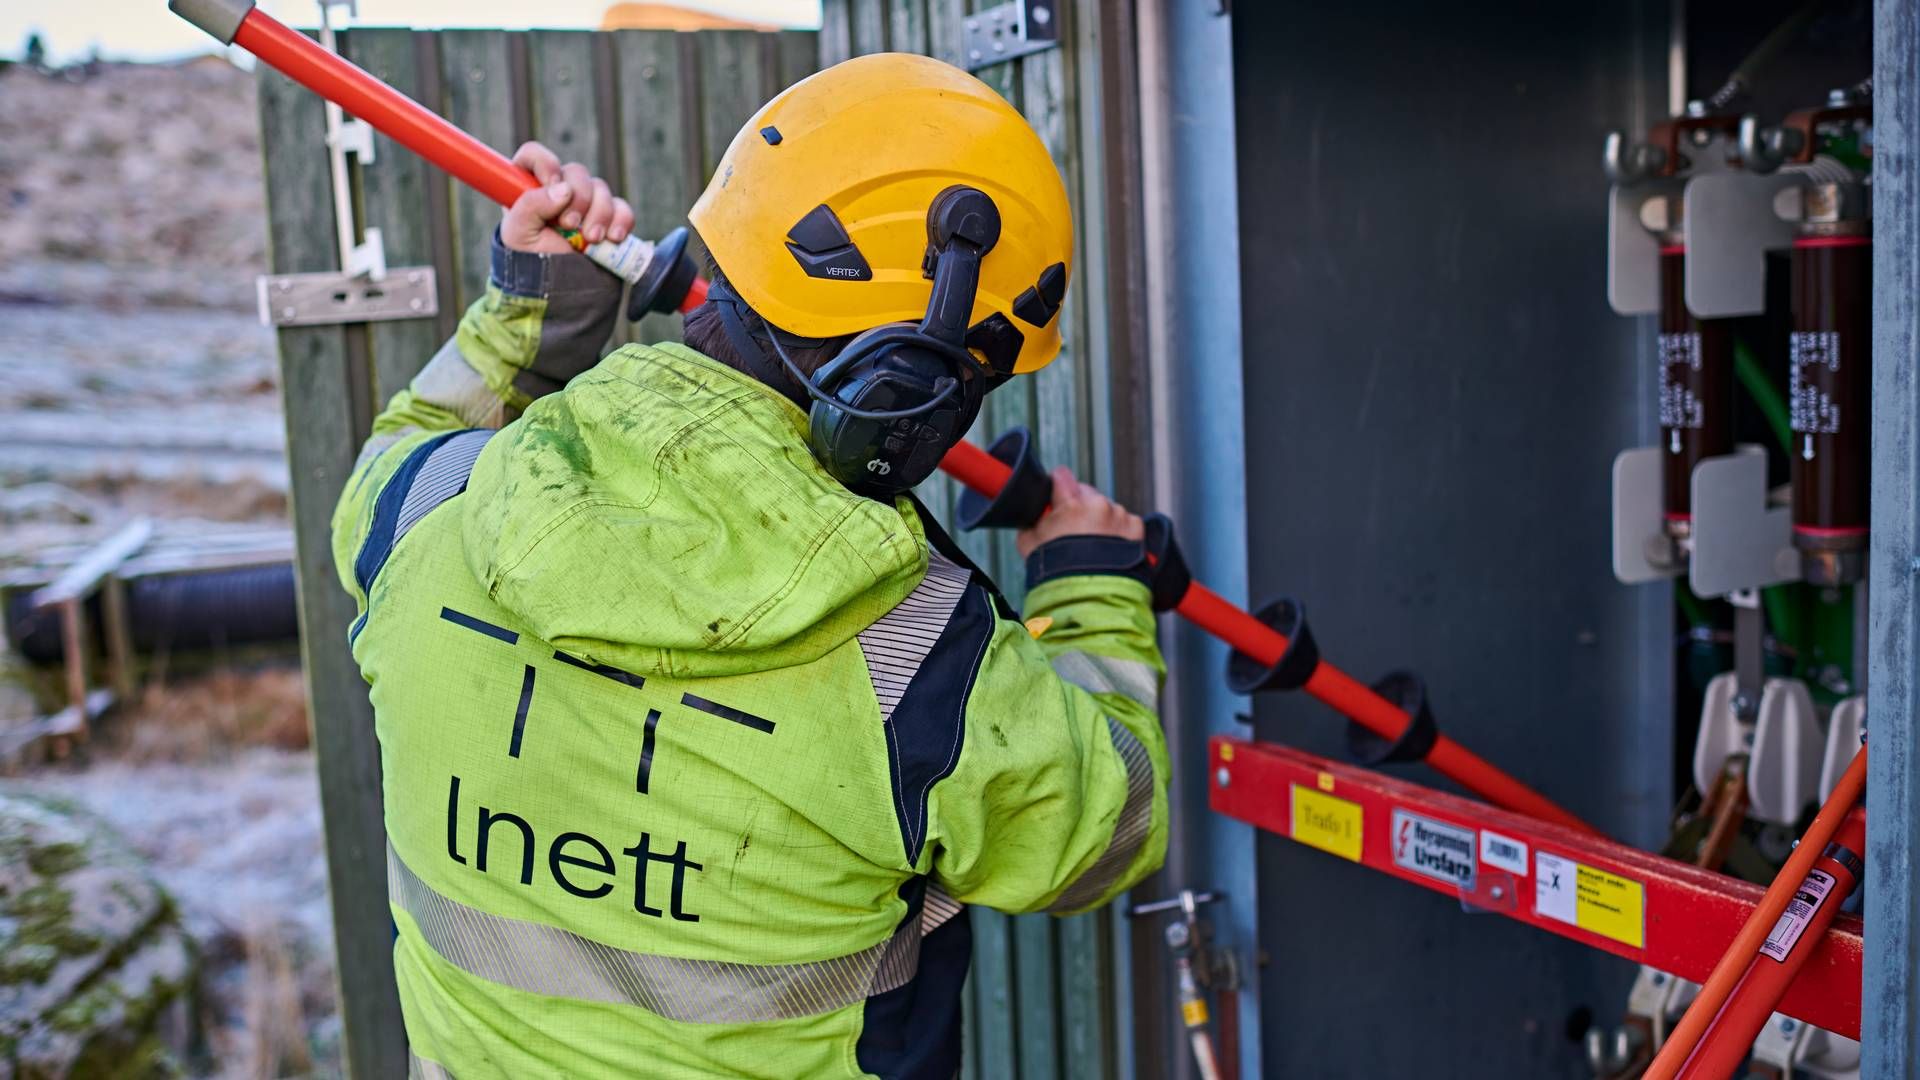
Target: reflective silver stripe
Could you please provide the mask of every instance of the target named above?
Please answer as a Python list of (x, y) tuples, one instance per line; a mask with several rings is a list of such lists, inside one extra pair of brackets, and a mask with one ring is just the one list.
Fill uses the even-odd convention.
[(413, 380), (409, 387), (419, 401), (453, 412), (466, 425), (478, 428), (499, 428), (504, 424), (505, 403), (470, 361), (459, 351), (456, 340), (450, 338)]
[(817, 1015), (833, 1011), (906, 984), (917, 972), (923, 920), (910, 920), (890, 938), (860, 952), (833, 959), (789, 965), (755, 965), (652, 955), (618, 949), (556, 927), (483, 912), (440, 895), (420, 880), (388, 846), (388, 881), (391, 901), (413, 919), (426, 943), (450, 964), (474, 976), (531, 993), (639, 1007), (669, 1019), (693, 1023), (740, 1023)]
[(409, 1050), (409, 1080), (453, 1080), (452, 1075), (446, 1068), (437, 1062), (423, 1058), (416, 1053)]
[(968, 586), (968, 572), (931, 550), (926, 576), (904, 600), (858, 635), (884, 723), (888, 722), (910, 684), (945, 629)]
[(956, 916), (964, 909), (964, 905), (955, 900), (937, 885), (929, 884), (924, 895), (921, 923), (921, 931), (923, 935), (930, 933)]
[(1110, 739), (1125, 768), (1127, 784), (1126, 796), (1107, 849), (1085, 872), (1066, 889), (1048, 910), (1057, 912), (1074, 910), (1092, 903), (1112, 887), (1134, 860), (1151, 830), (1154, 778), (1150, 758), (1144, 746), (1118, 721), (1108, 717)]
[(414, 475), (399, 513), (393, 540), (397, 541), (430, 511), (464, 489), (479, 454), (495, 431), (479, 429), (460, 433), (449, 438), (433, 449)]
[(1092, 693), (1120, 693), (1134, 701), (1150, 708), (1156, 704), (1158, 695), (1158, 677), (1153, 667), (1146, 662), (1109, 657), (1071, 650), (1053, 657), (1050, 663), (1059, 677)]

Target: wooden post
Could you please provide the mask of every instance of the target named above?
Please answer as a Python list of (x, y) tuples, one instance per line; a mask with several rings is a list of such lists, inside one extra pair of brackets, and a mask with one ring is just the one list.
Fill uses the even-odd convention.
[(135, 660), (127, 606), (125, 581), (116, 573), (111, 573), (101, 583), (103, 636), (105, 643), (109, 684), (118, 702), (131, 703), (136, 693)]
[[(346, 635), (356, 607), (335, 576), (331, 553), (331, 514), (369, 428), (373, 375), (368, 365), (365, 327), (316, 326), (281, 330), (278, 334), (290, 477), (302, 646), (328, 856), (344, 1054), (349, 1075), (364, 1080), (406, 1076), (408, 1063), (393, 971), (391, 917), (387, 905), (380, 763), (367, 689), (347, 648)], [(321, 101), (263, 65), (258, 70), (272, 269), (277, 273), (326, 271), (338, 268)]]
[(84, 724), (88, 692), (88, 644), (86, 640), (86, 623), (83, 596), (69, 596), (57, 603), (60, 612), (65, 680), (69, 705), (84, 720), (80, 731), (85, 732)]
[[(380, 229), (389, 272), (400, 273), (407, 267), (450, 264), (452, 246), (448, 179), (432, 166), (383, 135), (375, 134), (375, 160), (361, 169), (361, 200), (365, 225)], [(434, 317), (377, 322), (366, 327), (375, 375), (374, 402), (380, 406), (408, 384), (453, 329), (456, 291), (452, 273), (436, 268), (441, 313)], [(399, 29), (352, 30), (342, 36), (341, 50), (359, 65), (422, 102), (436, 105), (441, 95), (436, 35)]]

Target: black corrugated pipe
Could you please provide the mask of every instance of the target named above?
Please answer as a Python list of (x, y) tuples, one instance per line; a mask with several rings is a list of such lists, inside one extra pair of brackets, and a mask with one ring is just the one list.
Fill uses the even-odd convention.
[[(141, 653), (188, 652), (244, 645), (297, 640), (298, 631), (294, 572), (290, 562), (270, 565), (137, 578), (127, 583), (128, 616), (134, 648)], [(58, 610), (34, 611), (31, 590), (22, 590), (9, 597), (6, 613), (7, 638), (21, 655), (34, 663), (55, 663), (63, 658)], [(101, 624), (100, 601), (97, 595), (89, 601), (89, 624), (98, 645)]]

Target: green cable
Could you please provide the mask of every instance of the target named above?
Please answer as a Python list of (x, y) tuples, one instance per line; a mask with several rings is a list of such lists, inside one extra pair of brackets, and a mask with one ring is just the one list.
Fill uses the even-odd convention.
[(1792, 454), (1791, 424), (1786, 403), (1769, 379), (1744, 341), (1735, 341), (1734, 348), (1736, 375), (1766, 419), (1785, 453)]
[(1809, 586), (1809, 593), (1814, 597), (1812, 637), (1813, 655), (1807, 663), (1810, 670), (1814, 661), (1838, 667), (1851, 683), (1853, 672), (1853, 654), (1855, 621), (1854, 604), (1857, 598), (1853, 586), (1840, 586), (1833, 589), (1834, 600), (1830, 603), (1823, 598), (1829, 590)]
[(1678, 586), (1674, 591), (1678, 604), (1687, 623), (1694, 627), (1710, 626), (1710, 622), (1700, 599), (1694, 595), (1690, 587), (1685, 581), (1677, 581)]
[[(1798, 598), (1794, 593), (1795, 586), (1789, 584), (1763, 588), (1761, 592), (1762, 602), (1776, 642), (1794, 648), (1797, 656), (1796, 665), (1804, 664), (1808, 659), (1803, 645)], [(1799, 674), (1797, 670), (1789, 673)]]

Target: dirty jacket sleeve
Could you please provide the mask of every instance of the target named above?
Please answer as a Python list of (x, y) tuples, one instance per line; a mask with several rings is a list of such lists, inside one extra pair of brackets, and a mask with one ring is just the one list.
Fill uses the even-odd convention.
[(374, 524), (381, 497), (396, 478), (411, 479), (432, 450), (463, 431), (497, 429), (538, 398), (554, 391), (598, 362), (618, 314), (622, 283), (579, 254), (548, 255), (507, 249), (496, 232), (492, 240), (490, 277), (486, 292), (466, 310), (454, 334), (404, 390), (395, 395), (376, 419), (332, 518), (333, 553), (337, 572), (364, 614), (367, 606), (366, 584), (356, 566)]
[(1082, 574), (1045, 581), (1027, 593), (1027, 624), (999, 619), (985, 643), (967, 703), (962, 744), (952, 774), (931, 788), (929, 812), (934, 877), (953, 898), (1011, 912), (1045, 910), (1063, 914), (1103, 904), (1161, 865), (1166, 849), (1168, 758), (1155, 702), (1164, 671), (1147, 587), (1128, 577)]

